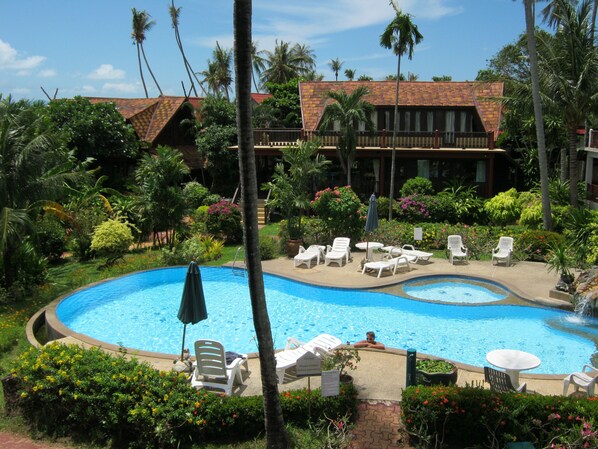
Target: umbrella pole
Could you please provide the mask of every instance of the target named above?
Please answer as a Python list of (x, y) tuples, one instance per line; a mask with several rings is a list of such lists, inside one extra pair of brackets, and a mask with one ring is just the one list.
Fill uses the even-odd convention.
[(184, 324), (184, 328), (182, 342), (181, 357), (181, 361), (184, 361), (184, 354), (185, 340), (186, 328), (186, 324)]

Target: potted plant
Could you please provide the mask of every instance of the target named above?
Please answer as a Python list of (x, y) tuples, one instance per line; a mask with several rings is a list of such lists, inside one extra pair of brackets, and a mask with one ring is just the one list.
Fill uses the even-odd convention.
[(359, 350), (351, 347), (344, 348), (340, 348), (333, 350), (329, 356), (322, 359), (322, 370), (326, 371), (335, 369), (339, 370), (340, 380), (343, 383), (349, 383), (353, 381), (353, 377), (346, 372), (348, 370), (355, 370), (360, 360)]
[(574, 277), (570, 270), (573, 263), (573, 259), (569, 252), (569, 250), (564, 242), (556, 243), (556, 242), (549, 245), (550, 252), (549, 253), (546, 261), (548, 272), (555, 270), (559, 273), (560, 277), (555, 287), (558, 291), (570, 292)]
[(331, 163), (318, 153), (319, 143), (315, 142), (304, 142), (298, 141), (296, 145), (281, 149), (283, 160), (275, 166), (274, 173), (270, 182), (263, 184), (262, 190), (270, 190), (270, 198), (267, 205), (277, 209), (286, 221), (288, 237), (287, 248), (287, 255), (292, 258), (297, 254), (303, 238), (302, 217), (304, 210), (308, 208), (310, 203), (311, 189), (314, 180), (321, 175), (326, 165)]
[(446, 385), (455, 384), (457, 380), (457, 367), (452, 363), (444, 360), (424, 359), (416, 360), (416, 375), (418, 384), (429, 385)]

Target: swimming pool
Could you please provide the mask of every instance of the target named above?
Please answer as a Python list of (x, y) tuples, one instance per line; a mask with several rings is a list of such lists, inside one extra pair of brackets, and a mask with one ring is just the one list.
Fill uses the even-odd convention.
[[(534, 307), (511, 305), (460, 306), (419, 301), (383, 293), (335, 288), (318, 287), (266, 274), (264, 279), (275, 348), (283, 348), (289, 335), (305, 341), (320, 333), (334, 334), (343, 340), (353, 342), (362, 339), (366, 331), (374, 330), (386, 346), (403, 349), (414, 348), (420, 353), (434, 355), (477, 366), (486, 365), (485, 354), (495, 348), (519, 349), (536, 354), (542, 361), (541, 366), (531, 372), (551, 374), (566, 373), (580, 369), (596, 351), (598, 336), (598, 320), (592, 319), (570, 326), (571, 313)], [(64, 298), (57, 308), (57, 317), (70, 329), (108, 343), (143, 350), (175, 354), (179, 353), (183, 326), (176, 317), (180, 302), (187, 267), (177, 267), (146, 271), (125, 276), (78, 291)], [(229, 268), (201, 267), (209, 319), (187, 327), (187, 342), (202, 338), (221, 340), (227, 350), (239, 352), (256, 352), (257, 348), (246, 278), (234, 276)]]

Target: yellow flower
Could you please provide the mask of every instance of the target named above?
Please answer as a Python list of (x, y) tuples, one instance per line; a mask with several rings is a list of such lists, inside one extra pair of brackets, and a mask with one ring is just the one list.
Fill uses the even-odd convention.
[(25, 392), (22, 392), (20, 396), (22, 397), (20, 398), (25, 398), (29, 395)]

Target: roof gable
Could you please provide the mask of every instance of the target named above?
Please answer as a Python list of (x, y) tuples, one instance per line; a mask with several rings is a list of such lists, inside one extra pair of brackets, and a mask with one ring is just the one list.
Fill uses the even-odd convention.
[[(400, 81), (399, 106), (426, 107), (475, 107), (487, 131), (493, 131), (497, 134), (500, 125), (502, 106), (496, 99), (503, 95), (503, 83), (499, 82), (488, 83), (476, 82), (417, 82)], [(317, 128), (328, 99), (327, 92), (344, 90), (349, 93), (361, 86), (368, 87), (369, 93), (363, 98), (375, 106), (389, 106), (395, 104), (396, 81), (352, 81), (332, 82), (318, 81), (316, 82), (299, 82), (299, 89), (302, 113), (303, 125), (306, 130), (313, 130)]]
[(185, 101), (191, 102), (198, 116), (203, 99), (196, 97), (168, 96), (162, 96), (157, 98), (136, 99), (116, 98), (86, 97), (92, 103), (114, 103), (117, 109), (123, 116), (127, 120), (131, 123), (140, 139), (148, 142), (153, 145), (159, 135), (174, 116)]

